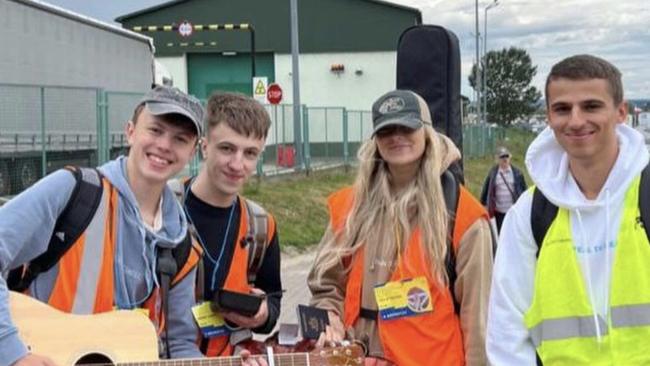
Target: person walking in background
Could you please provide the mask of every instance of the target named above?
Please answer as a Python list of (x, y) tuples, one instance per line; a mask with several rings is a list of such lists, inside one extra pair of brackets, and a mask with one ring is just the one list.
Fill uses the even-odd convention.
[[(312, 295), (311, 304), (327, 310), (330, 324), (320, 338), (320, 344), (339, 341), (345, 338), (359, 340), (365, 344), (372, 362), (391, 362), (401, 366), (420, 365), (485, 365), (484, 329), (492, 263), (492, 239), (487, 214), (479, 202), (463, 187), (453, 181), (459, 195), (454, 230), (450, 228), (450, 224), (441, 177), (452, 163), (460, 159), (460, 152), (449, 139), (434, 130), (426, 102), (414, 92), (396, 89), (380, 97), (372, 106), (373, 134), (361, 147), (358, 155), (360, 164), (354, 185), (334, 193), (328, 200), (330, 223), (322, 239), (308, 281)], [(386, 303), (386, 298), (397, 298), (397, 303)]]
[(495, 218), (498, 232), (500, 231), (505, 214), (527, 188), (527, 185), (524, 176), (520, 170), (511, 164), (511, 155), (506, 147), (498, 147), (496, 155), (496, 163), (490, 170), (484, 182), (481, 193), (480, 199), (481, 203), (485, 206), (490, 216)]
[(564, 59), (552, 67), (545, 87), (548, 127), (531, 143), (526, 155), (526, 166), (536, 187), (525, 192), (511, 209), (504, 221), (496, 256), (488, 321), (487, 352), (492, 365), (535, 365), (537, 355), (543, 365), (649, 365), (650, 359), (647, 343), (650, 338), (650, 244), (647, 233), (649, 222), (640, 209), (649, 203), (638, 196), (648, 192), (648, 185), (643, 185), (649, 159), (643, 136), (625, 123), (628, 111), (619, 70), (606, 60), (589, 55), (578, 55)]

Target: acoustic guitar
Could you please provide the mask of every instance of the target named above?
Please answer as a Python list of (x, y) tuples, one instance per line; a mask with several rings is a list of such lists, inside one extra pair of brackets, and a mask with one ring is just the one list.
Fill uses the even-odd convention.
[[(214, 358), (158, 360), (158, 340), (153, 324), (145, 315), (136, 311), (119, 311), (90, 315), (80, 315), (64, 313), (26, 295), (10, 292), (9, 300), (12, 319), (18, 328), (21, 338), (33, 353), (49, 356), (58, 366), (85, 365), (160, 366), (233, 366), (242, 364), (239, 356)], [(357, 344), (345, 347), (335, 347), (318, 350), (308, 353), (274, 354), (273, 360), (275, 366), (358, 366), (363, 364), (363, 351)]]

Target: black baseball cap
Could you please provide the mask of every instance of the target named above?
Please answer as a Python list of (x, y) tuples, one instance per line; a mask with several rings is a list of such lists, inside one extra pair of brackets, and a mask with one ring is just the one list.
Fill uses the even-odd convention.
[(425, 124), (432, 125), (431, 116), (426, 101), (416, 93), (408, 90), (395, 90), (387, 93), (378, 98), (374, 103), (372, 107), (373, 135), (382, 128), (394, 125), (404, 126), (413, 129), (417, 129), (421, 127)]
[(148, 110), (152, 115), (179, 114), (184, 116), (193, 122), (197, 132), (197, 136), (202, 136), (202, 126), (204, 114), (204, 110), (199, 100), (194, 97), (183, 92), (177, 88), (166, 86), (158, 85), (145, 94), (139, 104), (144, 104)]

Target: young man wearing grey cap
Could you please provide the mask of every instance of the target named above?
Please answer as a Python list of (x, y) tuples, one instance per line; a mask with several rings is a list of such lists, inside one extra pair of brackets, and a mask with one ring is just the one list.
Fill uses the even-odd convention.
[(497, 162), (490, 170), (487, 175), (482, 188), (480, 199), (481, 203), (486, 207), (490, 216), (495, 218), (497, 229), (499, 232), (506, 213), (509, 209), (517, 200), (520, 195), (528, 188), (523, 174), (520, 170), (511, 164), (511, 155), (509, 151), (506, 147), (501, 146), (497, 150), (495, 157)]
[[(190, 308), (194, 303), (195, 267), (199, 254), (190, 240), (186, 240), (188, 225), (180, 205), (166, 183), (168, 179), (180, 172), (194, 154), (201, 131), (203, 111), (200, 101), (174, 88), (157, 87), (147, 93), (135, 109), (132, 119), (126, 125), (125, 133), (130, 147), (129, 156), (122, 156), (99, 167), (99, 174), (88, 168), (62, 169), (47, 176), (0, 208), (0, 273), (29, 264), (41, 254), (50, 252), (47, 245), (63, 235), (54, 235), (57, 223), (79, 182), (101, 187), (101, 199), (86, 229), (51, 269), (41, 273), (27, 285), (31, 296), (62, 311), (78, 314), (90, 314), (119, 309), (144, 308), (161, 335), (161, 357), (201, 357), (195, 342), (196, 335)], [(0, 277), (0, 365), (51, 365), (64, 362), (53, 355), (32, 354), (19, 336), (8, 309), (7, 281)], [(162, 278), (158, 276), (160, 253), (179, 250), (185, 245), (187, 258), (176, 270), (169, 289), (161, 288)], [(165, 315), (161, 309), (163, 301), (167, 303)]]
[(462, 186), (457, 189), (458, 199), (454, 229), (450, 230), (441, 177), (451, 164), (460, 158), (460, 152), (449, 139), (434, 130), (428, 106), (420, 96), (407, 90), (395, 90), (381, 96), (372, 107), (374, 129), (372, 137), (363, 144), (358, 154), (359, 168), (354, 185), (334, 193), (328, 200), (330, 220), (308, 279), (314, 305), (328, 310), (330, 324), (319, 340), (325, 344), (351, 338), (365, 343), (371, 360), (367, 360), (366, 365), (386, 365), (390, 362), (401, 366), (422, 365), (486, 365), (484, 338), (488, 296), (492, 264), (492, 240), (486, 212), (477, 200)]

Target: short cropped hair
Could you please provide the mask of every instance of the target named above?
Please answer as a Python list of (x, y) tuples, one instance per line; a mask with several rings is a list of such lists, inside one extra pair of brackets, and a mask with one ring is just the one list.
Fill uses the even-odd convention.
[(264, 106), (252, 98), (248, 96), (238, 93), (224, 92), (216, 92), (210, 96), (207, 103), (205, 123), (208, 135), (213, 128), (221, 123), (225, 123), (236, 132), (247, 137), (262, 138), (266, 139), (271, 124), (271, 120), (269, 115)]
[(611, 63), (601, 58), (591, 55), (582, 54), (569, 57), (559, 62), (553, 66), (547, 78), (545, 88), (546, 101), (548, 106), (548, 94), (550, 82), (562, 78), (573, 80), (604, 79), (607, 83), (609, 92), (613, 99), (615, 105), (619, 105), (623, 100), (623, 89), (620, 71)]

